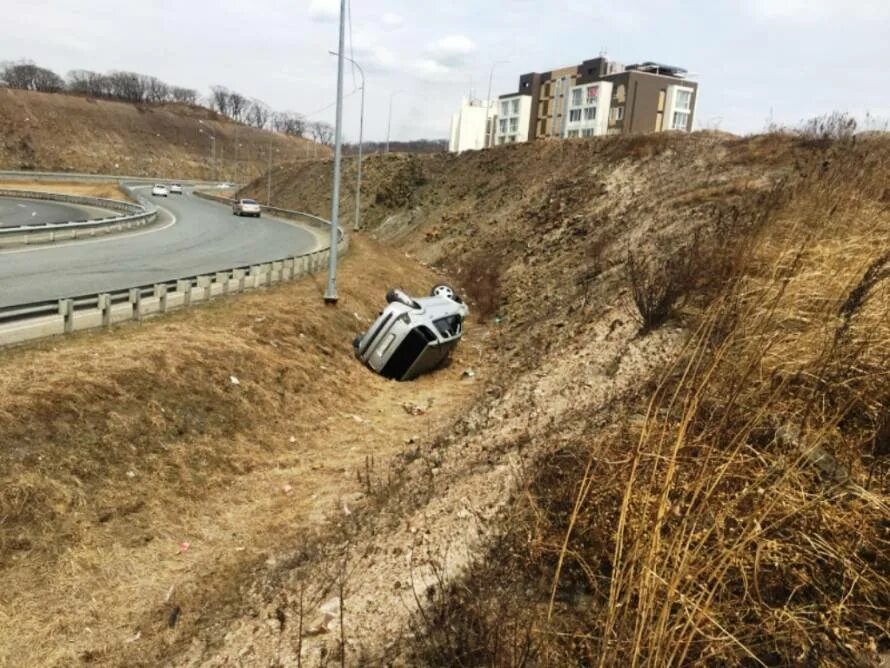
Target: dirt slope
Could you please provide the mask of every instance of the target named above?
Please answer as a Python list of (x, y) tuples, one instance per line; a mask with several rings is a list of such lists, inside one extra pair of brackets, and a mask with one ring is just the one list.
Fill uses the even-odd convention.
[[(368, 160), (367, 224), (394, 248), (386, 252), (360, 235), (343, 269), (341, 307), (317, 310), (322, 281), (285, 286), (106, 334), (80, 336), (2, 354), (0, 425), (0, 572), (8, 585), (0, 595), (0, 664), (194, 665), (381, 665), (791, 665), (867, 665), (888, 642), (887, 502), (890, 194), (890, 145), (884, 140), (836, 143), (778, 136), (738, 139), (701, 134), (547, 143), (459, 156), (382, 156)], [(475, 315), (454, 364), (415, 383), (393, 384), (374, 377), (350, 359), (349, 336), (375, 314), (384, 287), (422, 288), (436, 278), (429, 264), (441, 267), (465, 289)], [(275, 174), (282, 204), (323, 214), (328, 165), (290, 165)]]
[[(0, 169), (54, 171), (230, 180), (243, 181), (265, 171), (267, 162), (266, 149), (271, 142), (274, 161), (296, 160), (330, 153), (327, 149), (315, 146), (312, 142), (254, 129), (234, 123), (204, 108), (173, 104), (157, 105), (139, 105), (60, 94), (50, 94), (1, 88), (0, 93)], [(211, 134), (216, 135), (217, 167), (210, 166)], [(236, 137), (240, 145), (237, 166), (234, 161)]]

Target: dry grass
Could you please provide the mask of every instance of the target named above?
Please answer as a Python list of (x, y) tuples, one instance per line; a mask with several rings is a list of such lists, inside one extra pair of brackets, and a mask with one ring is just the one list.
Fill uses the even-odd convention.
[[(831, 143), (799, 168), (799, 178), (787, 184), (763, 225), (752, 226), (747, 242), (733, 251), (732, 273), (711, 265), (707, 255), (698, 271), (727, 277), (705, 302), (693, 300), (683, 318), (696, 329), (685, 350), (652, 391), (641, 386), (639, 399), (627, 398), (614, 414), (625, 417), (552, 449), (529, 476), (523, 505), (504, 523), (506, 535), (484, 563), (433, 605), (440, 625), (414, 643), (414, 657), (446, 657), (460, 665), (536, 665), (662, 666), (667, 665), (866, 665), (890, 646), (890, 544), (888, 540), (888, 413), (890, 409), (890, 272), (887, 265), (890, 218), (885, 199), (890, 172), (890, 148), (885, 141), (850, 143)], [(529, 629), (532, 647), (518, 658), (511, 646), (491, 642), (498, 628)], [(555, 425), (539, 437), (559, 443), (564, 426)]]
[(82, 182), (60, 181), (45, 181), (10, 180), (8, 181), (0, 181), (0, 188), (59, 193), (71, 195), (79, 195), (126, 201), (130, 201), (128, 196), (120, 189), (117, 183), (109, 182)]
[[(474, 385), (458, 382), (462, 363), (481, 368), (470, 347), (460, 347), (456, 366), (412, 383), (393, 383), (374, 375), (353, 359), (350, 339), (374, 317), (390, 284), (418, 291), (441, 279), (391, 253), (356, 239), (340, 278), (341, 304), (336, 310), (321, 307), (322, 277), (219, 301), (193, 310), (104, 333), (86, 333), (0, 353), (0, 580), (0, 665), (72, 665), (85, 660), (107, 665), (159, 665), (159, 656), (181, 637), (187, 647), (190, 635), (208, 612), (220, 615), (240, 610), (238, 592), (273, 553), (304, 540), (307, 532), (348, 503), (355, 512), (361, 505), (363, 485), (356, 479), (370, 455), (385, 463), (411, 436), (428, 431), (473, 400)], [(407, 420), (403, 404), (410, 401), (435, 408)], [(370, 263), (380, 269), (373, 279), (354, 269)]]
[[(136, 105), (118, 101), (95, 99), (72, 95), (43, 93), (0, 88), (0, 133), (5, 139), (0, 145), (0, 169), (78, 172), (176, 178), (192, 178), (242, 181), (265, 173), (267, 165), (266, 147), (272, 146), (275, 163), (325, 156), (331, 151), (307, 140), (259, 130), (234, 123), (205, 108), (176, 104), (154, 105)], [(215, 166), (211, 161), (211, 133), (216, 139), (217, 160)], [(236, 140), (240, 146), (237, 169), (234, 161)]]

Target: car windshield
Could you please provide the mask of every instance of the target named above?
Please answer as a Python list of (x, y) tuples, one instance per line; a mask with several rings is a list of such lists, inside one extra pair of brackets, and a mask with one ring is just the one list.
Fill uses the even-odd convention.
[(256, 201), (255, 201), (251, 199), (244, 199), (240, 201), (243, 203), (241, 204), (256, 204)]

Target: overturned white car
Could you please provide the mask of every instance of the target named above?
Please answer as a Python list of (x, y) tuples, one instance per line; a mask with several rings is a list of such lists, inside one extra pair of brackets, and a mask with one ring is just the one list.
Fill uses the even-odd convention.
[(368, 330), (353, 340), (355, 355), (374, 371), (388, 378), (399, 380), (410, 380), (441, 365), (460, 341), (463, 330), (463, 322), (468, 313), (468, 308), (448, 285), (436, 285), (429, 296), (415, 299), (398, 289), (390, 290), (386, 296), (387, 306)]

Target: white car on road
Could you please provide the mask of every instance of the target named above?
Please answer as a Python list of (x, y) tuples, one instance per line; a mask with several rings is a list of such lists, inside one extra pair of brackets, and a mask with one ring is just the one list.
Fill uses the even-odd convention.
[(260, 205), (254, 199), (238, 199), (233, 204), (233, 214), (239, 216), (247, 216), (260, 217), (261, 213)]
[(170, 194), (178, 194), (182, 195), (183, 194), (183, 190), (181, 185), (179, 184), (172, 184), (169, 189)]
[(156, 184), (152, 189), (152, 196), (166, 197), (170, 194), (167, 186), (162, 184)]

